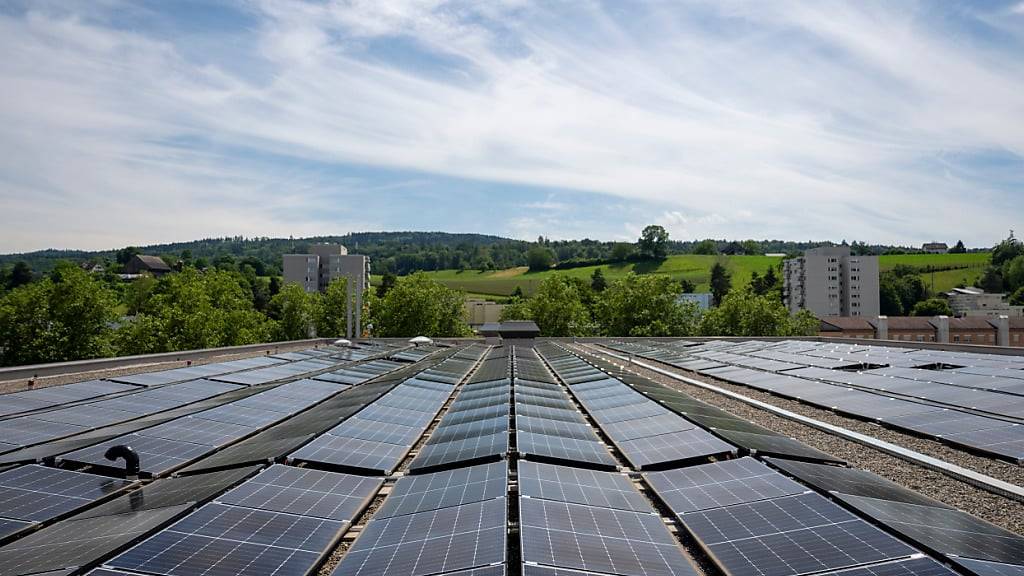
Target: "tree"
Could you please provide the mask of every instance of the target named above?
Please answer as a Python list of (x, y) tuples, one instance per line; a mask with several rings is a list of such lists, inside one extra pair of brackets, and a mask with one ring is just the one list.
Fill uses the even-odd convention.
[(605, 290), (607, 286), (607, 282), (600, 267), (595, 269), (591, 277), (591, 287), (593, 291), (597, 292), (601, 292)]
[(678, 301), (679, 285), (668, 276), (656, 275), (638, 275), (631, 273), (622, 279), (614, 281), (600, 296), (596, 307), (595, 316), (603, 334), (610, 336), (688, 336), (696, 333), (699, 321), (700, 311), (695, 303)]
[(941, 298), (932, 298), (916, 303), (911, 310), (911, 316), (940, 316), (938, 315), (952, 316), (953, 313), (947, 301)]
[(987, 292), (994, 293), (998, 293), (1004, 291), (1004, 281), (1000, 268), (993, 266), (989, 266), (982, 275), (976, 282), (976, 286)]
[(948, 253), (961, 254), (966, 253), (967, 251), (964, 244), (962, 240), (958, 240), (953, 248), (948, 249)]
[(820, 323), (809, 311), (803, 310), (792, 316), (779, 299), (754, 294), (747, 286), (728, 293), (718, 307), (708, 311), (703, 315), (700, 325), (700, 334), (707, 336), (743, 336), (754, 337), (777, 336), (807, 336), (817, 334)]
[(315, 323), (315, 314), (320, 305), (318, 295), (307, 293), (303, 287), (294, 283), (287, 283), (278, 294), (271, 299), (270, 308), (274, 311), (277, 321), (273, 334), (274, 339), (283, 341), (307, 339), (313, 335)]
[(411, 337), (421, 335), (433, 337), (453, 337), (469, 335), (470, 331), (465, 318), (464, 296), (462, 292), (452, 290), (431, 279), (425, 273), (417, 273), (398, 280), (393, 288), (371, 310), (371, 318), (376, 335), (383, 337)]
[(721, 262), (716, 262), (711, 269), (710, 283), (710, 287), (715, 305), (719, 305), (723, 300), (726, 295), (731, 289), (731, 275)]
[(275, 275), (270, 278), (269, 285), (269, 294), (271, 298), (279, 293), (281, 288), (281, 277)]
[(1011, 231), (1009, 236), (994, 247), (992, 251), (991, 262), (993, 266), (1000, 266), (1004, 263), (1024, 254), (1024, 245), (1020, 240), (1016, 239)]
[(532, 314), (529, 300), (519, 297), (513, 298), (503, 307), (498, 321), (519, 320), (532, 320)]
[(388, 292), (395, 286), (397, 279), (396, 275), (390, 272), (386, 272), (382, 278), (381, 284), (376, 287), (376, 296), (379, 298), (384, 298)]
[(591, 318), (583, 299), (579, 285), (569, 278), (559, 273), (546, 278), (542, 281), (533, 297), (529, 300), (530, 314), (540, 329), (542, 336), (552, 336), (556, 337), (589, 335), (593, 333)]
[(1014, 291), (1023, 286), (1024, 286), (1024, 255), (1013, 258), (1003, 264), (1003, 282), (1006, 288), (1010, 291)]
[(72, 263), (60, 262), (49, 276), (38, 282), (18, 287), (0, 299), (0, 359), (5, 364), (25, 364), (75, 360), (113, 355), (111, 322), (115, 319), (116, 295), (101, 282)]
[(27, 284), (31, 282), (33, 278), (32, 271), (28, 264), (23, 261), (18, 261), (13, 267), (8, 277), (7, 284), (8, 289), (13, 289)]
[(140, 254), (141, 252), (139, 248), (133, 246), (129, 246), (117, 251), (115, 256), (116, 262), (122, 266), (126, 265), (136, 255)]
[(1020, 287), (1009, 298), (1009, 304), (1012, 305), (1024, 306), (1024, 287)]
[(329, 283), (322, 297), (316, 300), (316, 307), (314, 311), (314, 319), (317, 337), (332, 337), (336, 338), (344, 336), (347, 332), (347, 307), (350, 302), (347, 293), (348, 284), (345, 276), (333, 280)]
[(904, 312), (897, 278), (883, 274), (880, 278), (879, 288), (880, 298), (880, 314), (890, 316), (902, 316)]
[(705, 239), (696, 244), (693, 249), (693, 253), (699, 255), (714, 255), (718, 254), (717, 243), (713, 240), (709, 239)]
[(680, 293), (695, 293), (697, 288), (695, 283), (689, 280), (684, 278), (679, 281), (680, 287)]
[(617, 243), (612, 247), (611, 254), (611, 261), (621, 262), (625, 261), (634, 253), (634, 246), (626, 243)]
[(539, 245), (530, 249), (527, 255), (527, 259), (529, 271), (534, 272), (545, 271), (550, 269), (554, 262), (554, 256), (551, 250), (545, 247)]
[(666, 257), (667, 253), (667, 243), (669, 238), (669, 234), (662, 226), (656, 225), (648, 225), (643, 230), (637, 244), (640, 254), (646, 258), (657, 259), (662, 259)]
[(517, 284), (510, 296), (513, 299), (520, 298), (524, 298), (524, 294), (521, 286)]

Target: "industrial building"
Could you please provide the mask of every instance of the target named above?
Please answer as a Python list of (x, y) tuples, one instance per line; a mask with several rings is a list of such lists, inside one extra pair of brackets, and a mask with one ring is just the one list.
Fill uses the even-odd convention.
[(959, 287), (943, 293), (956, 317), (997, 317), (1001, 315), (1006, 315), (1012, 317), (1024, 317), (1024, 306), (1010, 305), (1006, 300), (1006, 295), (1002, 293), (988, 293), (979, 288), (971, 287)]
[(817, 316), (877, 316), (880, 311), (879, 288), (879, 265), (877, 256), (852, 255), (849, 246), (829, 246), (807, 250), (802, 257), (786, 260), (783, 267), (784, 297), (787, 308), (793, 313), (803, 309), (809, 310)]

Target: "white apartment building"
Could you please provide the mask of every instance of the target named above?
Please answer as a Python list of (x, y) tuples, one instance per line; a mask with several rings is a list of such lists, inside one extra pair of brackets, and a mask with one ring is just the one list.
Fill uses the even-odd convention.
[(784, 296), (787, 307), (792, 313), (806, 308), (819, 317), (828, 316), (861, 316), (874, 317), (879, 314), (879, 265), (877, 256), (857, 256), (852, 254), (847, 246), (828, 246), (805, 251), (804, 256), (784, 261)]
[[(331, 281), (338, 278), (348, 279), (349, 308), (347, 312), (349, 320), (348, 337), (359, 336), (361, 332), (362, 295), (369, 286), (370, 273), (369, 258), (362, 255), (350, 255), (344, 246), (337, 244), (315, 244), (310, 247), (310, 254), (287, 254), (283, 256), (283, 273), (285, 282), (299, 284), (308, 292), (323, 292)], [(353, 298), (355, 315), (354, 332), (352, 319), (353, 311), (352, 302)]]

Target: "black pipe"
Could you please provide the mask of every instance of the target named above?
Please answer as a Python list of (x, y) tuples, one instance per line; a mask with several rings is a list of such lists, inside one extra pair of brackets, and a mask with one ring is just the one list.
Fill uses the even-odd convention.
[(140, 462), (139, 457), (135, 451), (129, 446), (125, 445), (116, 445), (111, 447), (105, 452), (104, 457), (108, 460), (115, 461), (119, 458), (124, 458), (125, 462), (125, 478), (137, 478), (140, 470)]

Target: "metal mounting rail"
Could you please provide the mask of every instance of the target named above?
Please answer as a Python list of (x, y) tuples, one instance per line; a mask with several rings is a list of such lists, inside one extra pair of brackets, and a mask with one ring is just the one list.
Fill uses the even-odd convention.
[(721, 394), (744, 403), (828, 433), (872, 448), (893, 456), (941, 473), (989, 492), (1003, 496), (1024, 503), (1024, 488), (1019, 486), (942, 460), (880, 439), (821, 421), (751, 398), (711, 384), (687, 377), (627, 356), (586, 345), (592, 352), (620, 359), (632, 365), (652, 371), (682, 382)]

